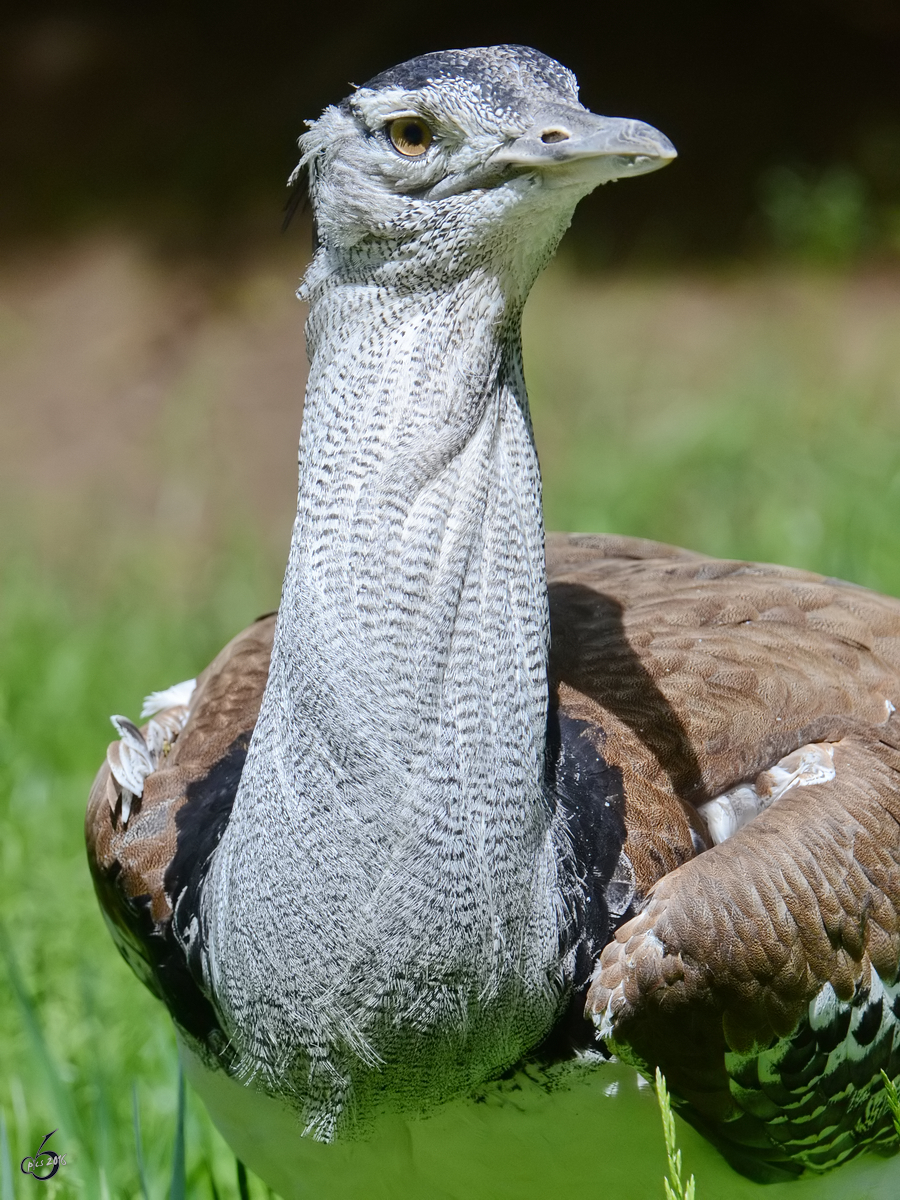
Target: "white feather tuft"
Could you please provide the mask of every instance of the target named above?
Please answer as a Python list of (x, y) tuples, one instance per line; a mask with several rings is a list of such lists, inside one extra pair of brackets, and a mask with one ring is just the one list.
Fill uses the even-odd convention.
[(169, 707), (188, 706), (196, 686), (196, 679), (189, 679), (163, 690), (150, 693), (144, 700), (141, 712), (141, 718), (150, 717)]
[(721, 844), (787, 792), (795, 787), (829, 782), (836, 776), (833, 762), (834, 746), (828, 742), (805, 744), (759, 775), (753, 783), (744, 783), (699, 806), (697, 811), (705, 819), (713, 844)]

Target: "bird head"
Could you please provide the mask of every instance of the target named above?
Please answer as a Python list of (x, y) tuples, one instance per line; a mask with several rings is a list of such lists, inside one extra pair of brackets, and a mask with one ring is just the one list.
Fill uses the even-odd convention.
[(301, 168), (307, 168), (318, 242), (324, 254), (339, 262), (361, 261), (371, 276), (380, 264), (390, 267), (390, 283), (426, 273), (431, 288), (480, 266), (504, 264), (528, 287), (559, 241), (579, 199), (602, 183), (659, 169), (676, 156), (669, 139), (642, 121), (596, 115), (579, 103), (576, 77), (556, 61), (526, 46), (503, 45), (425, 54), (378, 75), (321, 116), (300, 139)]

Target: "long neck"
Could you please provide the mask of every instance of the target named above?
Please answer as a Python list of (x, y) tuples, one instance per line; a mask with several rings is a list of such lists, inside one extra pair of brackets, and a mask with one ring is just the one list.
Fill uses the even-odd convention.
[(505, 802), (529, 807), (541, 773), (546, 712), (547, 613), (539, 475), (521, 372), (518, 311), (509, 312), (496, 280), (468, 278), (439, 295), (386, 297), (371, 286), (338, 285), (314, 301), (309, 326), (312, 361), (300, 461), (298, 510), (281, 607), (274, 661), (289, 664), (290, 707), (316, 721), (323, 750), (334, 763), (369, 762), (381, 781), (373, 797), (368, 779), (354, 799), (361, 811), (391, 795), (391, 806), (472, 817)]
[[(212, 863), (207, 911), (213, 984), (249, 1063), (265, 1070), (265, 1043), (285, 1021), (313, 1063), (323, 1055), (341, 1076), (353, 1076), (352, 1059), (389, 1062), (412, 1023), (423, 1038), (452, 1026), (465, 1043), (484, 1040), (490, 1060), (466, 1069), (476, 1077), (515, 1059), (556, 1010), (559, 954), (553, 821), (541, 787), (547, 710), (547, 610), (539, 475), (521, 369), (518, 303), (509, 303), (498, 278), (474, 272), (440, 290), (400, 292), (327, 275), (312, 291), (308, 336), (311, 366), (301, 445), (298, 509), (278, 620), (268, 687), (229, 826)], [(332, 1090), (316, 1099), (310, 1082), (305, 1099), (312, 1128), (327, 1137), (342, 1102)], [(267, 899), (262, 910), (234, 917), (233, 896), (249, 884)], [(259, 975), (261, 1016), (246, 1018), (248, 980)], [(493, 1008), (516, 1010), (507, 1027), (493, 1015), (481, 1037), (478, 1013)], [(277, 945), (286, 936), (294, 948), (287, 964)], [(272, 994), (285, 1011), (271, 1018)], [(434, 1078), (422, 1093), (441, 1091)]]

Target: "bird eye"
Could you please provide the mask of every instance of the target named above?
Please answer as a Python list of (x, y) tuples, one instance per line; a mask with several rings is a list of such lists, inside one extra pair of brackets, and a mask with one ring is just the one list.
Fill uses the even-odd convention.
[(430, 128), (422, 119), (415, 117), (402, 117), (391, 121), (388, 130), (390, 139), (393, 146), (398, 152), (407, 157), (419, 157), (427, 151), (432, 141), (433, 136)]

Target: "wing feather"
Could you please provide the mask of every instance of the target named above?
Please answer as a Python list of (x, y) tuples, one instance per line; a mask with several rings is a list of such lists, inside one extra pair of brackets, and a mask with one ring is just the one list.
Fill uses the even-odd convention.
[[(686, 1114), (743, 1172), (769, 1180), (830, 1166), (867, 1146), (885, 1148), (893, 1135), (878, 1070), (900, 1073), (900, 727), (894, 714), (900, 692), (900, 602), (807, 572), (660, 552), (654, 543), (584, 538), (548, 546), (553, 638), (550, 672), (560, 698), (603, 731), (605, 757), (624, 771), (626, 850), (640, 869), (637, 908), (599, 957), (585, 1009), (613, 1050), (649, 1073), (659, 1064)], [(657, 850), (661, 827), (668, 842), (686, 807), (694, 812), (737, 790), (761, 802), (751, 820), (725, 840), (667, 870)], [(806, 756), (806, 776), (791, 777)]]

